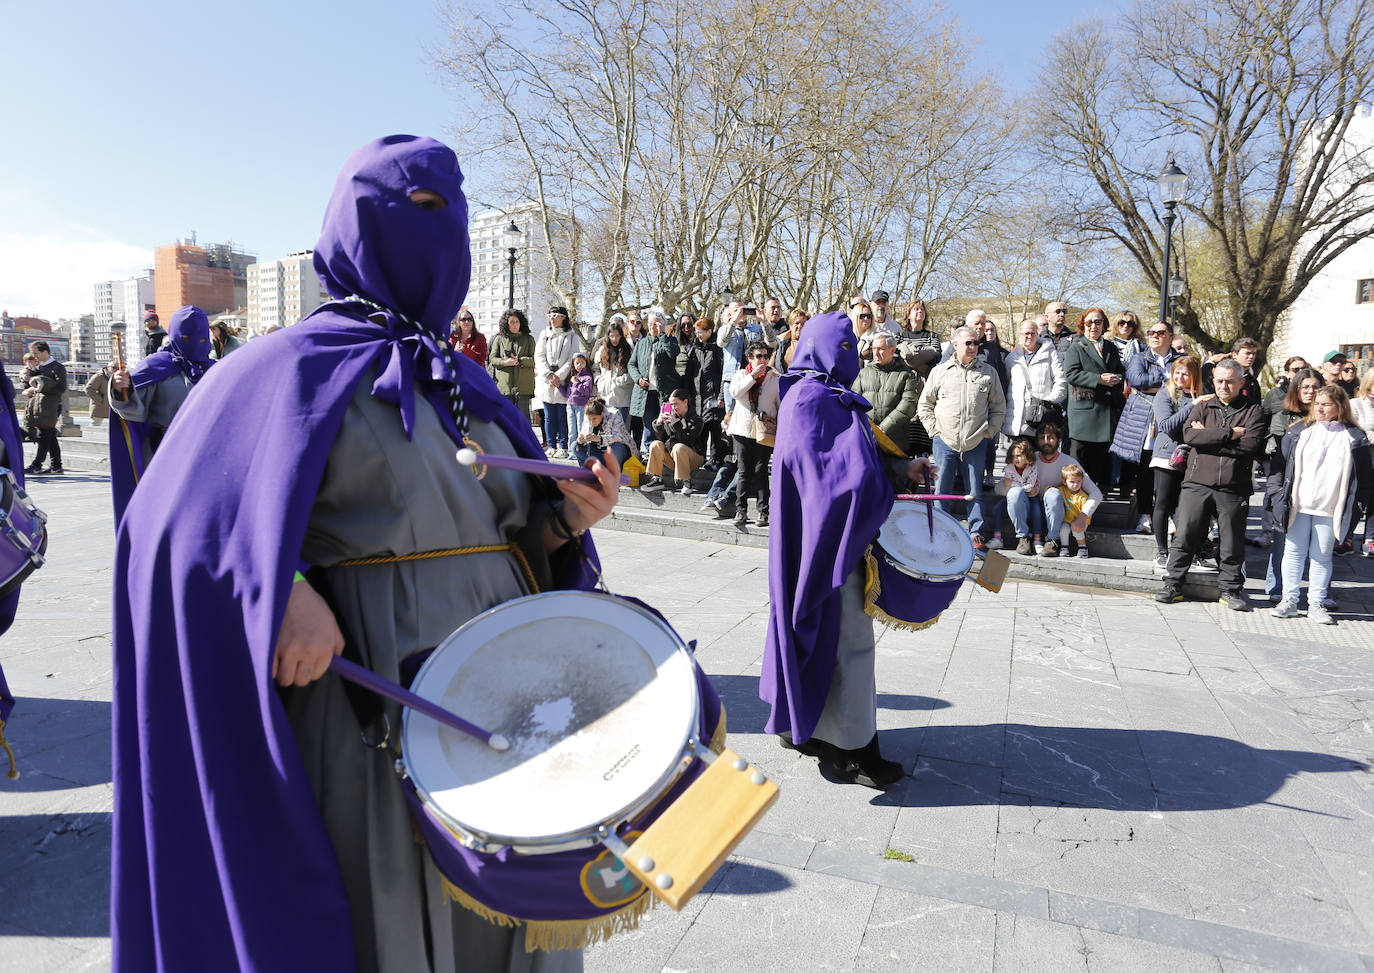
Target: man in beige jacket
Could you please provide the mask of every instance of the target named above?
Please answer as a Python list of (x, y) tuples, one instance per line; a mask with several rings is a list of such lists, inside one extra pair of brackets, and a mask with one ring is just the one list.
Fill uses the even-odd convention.
[[(939, 470), (937, 493), (951, 493), (957, 470), (961, 470), (967, 491), (973, 498), (969, 505), (968, 524), (974, 546), (979, 551), (987, 550), (983, 537), (985, 510), (982, 485), (988, 450), (992, 448), (1004, 420), (1006, 404), (1000, 380), (992, 368), (978, 359), (978, 336), (971, 328), (961, 327), (952, 336), (953, 356), (931, 369), (918, 406), (919, 419), (932, 436), (934, 461)], [(941, 500), (940, 509), (948, 511), (950, 504)]]

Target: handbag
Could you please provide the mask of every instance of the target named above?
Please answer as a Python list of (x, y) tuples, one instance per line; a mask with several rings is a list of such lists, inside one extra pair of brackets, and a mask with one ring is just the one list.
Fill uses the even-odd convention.
[(776, 430), (776, 418), (769, 417), (755, 413), (752, 419), (752, 434), (755, 441), (765, 446), (771, 447), (775, 444)]
[(1026, 424), (1037, 427), (1047, 423), (1052, 422), (1063, 428), (1065, 424), (1065, 416), (1062, 406), (1055, 402), (1031, 396), (1027, 407), (1025, 420)]
[(1186, 467), (1192, 447), (1186, 444), (1177, 444), (1169, 460), (1169, 465), (1176, 470), (1181, 470)]

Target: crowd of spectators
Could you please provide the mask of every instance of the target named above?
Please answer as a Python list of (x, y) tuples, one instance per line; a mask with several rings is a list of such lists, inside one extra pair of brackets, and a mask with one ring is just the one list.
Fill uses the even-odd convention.
[[(888, 293), (878, 290), (847, 302), (864, 365), (852, 388), (868, 401), (875, 434), (912, 456), (930, 454), (938, 469), (934, 492), (967, 496), (961, 507), (975, 550), (1013, 549), (1022, 556), (1089, 556), (1088, 527), (1105, 497), (1130, 502), (1132, 530), (1153, 537), (1161, 600), (1176, 600), (1192, 565), (1215, 561), (1224, 602), (1243, 611), (1244, 547), (1247, 542), (1270, 552), (1265, 591), (1287, 617), (1302, 603), (1287, 583), (1311, 571), (1321, 621), (1331, 558), (1355, 550), (1374, 557), (1374, 533), (1365, 517), (1373, 487), (1367, 434), (1374, 431), (1374, 369), (1361, 378), (1346, 357), (1334, 351), (1317, 367), (1297, 356), (1284, 363), (1275, 386), (1262, 395), (1256, 367), (1260, 345), (1243, 336), (1225, 353), (1199, 358), (1166, 321), (1145, 325), (1136, 313), (1089, 307), (1074, 318), (1061, 300), (1014, 326), (1007, 345), (986, 312), (975, 308), (943, 341), (919, 298), (894, 315)], [(615, 317), (593, 348), (583, 348), (563, 306), (549, 309), (549, 325), (534, 340), (523, 312), (508, 310), (489, 348), (465, 307), (455, 323), (451, 344), (490, 370), (502, 393), (531, 414), (551, 457), (584, 460), (602, 450), (640, 458), (646, 469), (642, 490), (693, 493), (692, 475), (704, 468), (714, 479), (701, 509), (746, 528), (753, 502), (757, 527), (769, 524), (769, 466), (779, 404), (778, 377), (790, 368), (809, 315), (770, 297), (756, 308), (732, 300), (714, 319), (636, 311)], [(1327, 499), (1350, 507), (1316, 514), (1294, 485), (1313, 484), (1313, 467), (1301, 462), (1319, 434), (1302, 437), (1316, 423), (1343, 423), (1350, 431), (1350, 482)], [(1245, 526), (1257, 475), (1263, 492), (1260, 533), (1246, 539)]]

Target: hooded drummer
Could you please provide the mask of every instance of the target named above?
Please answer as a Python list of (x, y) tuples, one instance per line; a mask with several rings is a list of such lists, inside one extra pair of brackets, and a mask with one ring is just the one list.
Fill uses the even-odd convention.
[(759, 696), (773, 708), (765, 730), (779, 735), (782, 745), (820, 758), (822, 772), (829, 779), (880, 788), (895, 784), (903, 775), (902, 764), (882, 758), (877, 737), (874, 622), (864, 610), (866, 586), (864, 555), (893, 508), (895, 489), (936, 470), (927, 459), (908, 460), (888, 440), (883, 451), (868, 415), (870, 403), (850, 388), (860, 369), (856, 337), (848, 316), (837, 312), (814, 317), (805, 324), (790, 370), (780, 377), (782, 396), (772, 467), (773, 526), (769, 548), (770, 614)]
[(350, 695), (339, 678), (320, 679), (339, 651), (387, 679), (404, 683), (417, 658), (479, 612), (537, 589), (592, 587), (597, 556), (584, 531), (612, 511), (620, 470), (593, 462), (596, 483), (555, 482), (488, 466), (482, 479), (454, 458), (462, 443), (487, 453), (544, 458), (526, 418), (508, 403), (485, 372), (442, 340), (468, 289), (470, 266), (467, 209), (455, 153), (434, 139), (393, 135), (367, 144), (345, 163), (328, 206), (313, 262), (332, 299), (299, 323), (251, 342), (206, 374), (170, 429), (119, 527), (115, 577), (115, 784), (112, 929), (115, 970), (413, 971), (581, 969), (581, 951), (525, 952), (522, 931), (497, 925), (451, 902), (416, 832), (395, 772), (399, 707)]

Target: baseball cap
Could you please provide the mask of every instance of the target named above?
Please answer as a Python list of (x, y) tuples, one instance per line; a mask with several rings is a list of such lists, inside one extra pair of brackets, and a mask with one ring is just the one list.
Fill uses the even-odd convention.
[(1323, 359), (1323, 363), (1329, 363), (1337, 360), (1344, 362), (1348, 360), (1346, 355), (1338, 350), (1332, 350), (1325, 355)]
[(876, 301), (889, 301), (889, 294), (884, 290), (875, 290), (871, 296), (871, 300)]

